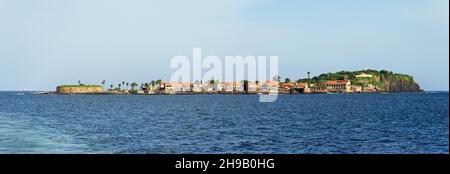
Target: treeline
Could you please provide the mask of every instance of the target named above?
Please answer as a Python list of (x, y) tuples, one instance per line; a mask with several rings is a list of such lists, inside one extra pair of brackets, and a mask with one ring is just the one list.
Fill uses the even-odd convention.
[(388, 79), (399, 79), (411, 81), (413, 80), (412, 76), (401, 74), (395, 73), (391, 71), (383, 70), (380, 71), (367, 69), (369, 70), (351, 71), (341, 71), (333, 73), (324, 73), (317, 76), (310, 78), (306, 78), (300, 79), (296, 82), (313, 83), (319, 83), (324, 81), (333, 80), (355, 80), (357, 75), (363, 74), (368, 74), (373, 75), (375, 79), (382, 81)]

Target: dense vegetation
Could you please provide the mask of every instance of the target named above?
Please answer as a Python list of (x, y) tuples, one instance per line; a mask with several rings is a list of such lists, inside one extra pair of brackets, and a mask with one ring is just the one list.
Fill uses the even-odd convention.
[[(325, 81), (332, 80), (349, 80), (354, 85), (364, 86), (365, 85), (371, 84), (375, 86), (382, 91), (399, 92), (407, 91), (410, 92), (420, 91), (419, 84), (415, 83), (413, 77), (409, 75), (394, 73), (391, 71), (383, 70), (379, 71), (375, 70), (362, 70), (358, 71), (342, 71), (334, 73), (329, 73), (321, 74), (318, 76), (313, 77), (309, 79), (308, 78), (304, 79), (299, 79), (298, 82), (315, 83), (321, 83)], [(356, 76), (363, 73), (368, 74), (373, 76), (372, 78), (366, 77), (361, 78), (356, 78)]]

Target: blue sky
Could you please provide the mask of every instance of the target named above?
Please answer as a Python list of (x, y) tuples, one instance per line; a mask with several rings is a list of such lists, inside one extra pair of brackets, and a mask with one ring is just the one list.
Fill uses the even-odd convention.
[(311, 71), (313, 76), (323, 72), (332, 72), (341, 70), (382, 69), (413, 75), (425, 90), (449, 90), (449, 0), (332, 0), (296, 1), (256, 0), (193, 0), (189, 1), (181, 0), (148, 1), (142, 0), (0, 0), (0, 90), (53, 90), (57, 84), (73, 84), (80, 80), (86, 83), (98, 83), (102, 80), (115, 84), (125, 80), (130, 81), (144, 82), (159, 78), (168, 79), (175, 70), (169, 68), (170, 58), (180, 54), (191, 56), (193, 47), (202, 47), (204, 55), (212, 54), (220, 56), (237, 55), (278, 55), (280, 76), (295, 79), (306, 77), (306, 71)]

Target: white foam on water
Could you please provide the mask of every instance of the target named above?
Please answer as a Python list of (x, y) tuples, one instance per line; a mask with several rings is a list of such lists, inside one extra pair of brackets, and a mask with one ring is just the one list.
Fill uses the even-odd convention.
[(55, 129), (42, 126), (31, 126), (30, 121), (19, 114), (23, 113), (8, 113), (0, 112), (0, 153), (15, 154), (30, 154), (42, 153), (46, 154), (77, 153), (89, 153), (89, 146), (69, 135), (63, 134), (59, 131)]

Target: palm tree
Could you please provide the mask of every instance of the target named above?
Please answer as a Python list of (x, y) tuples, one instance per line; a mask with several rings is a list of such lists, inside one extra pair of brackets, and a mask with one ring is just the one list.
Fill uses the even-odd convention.
[(134, 88), (139, 85), (135, 82), (132, 82), (131, 85), (132, 90), (134, 91)]
[(120, 83), (118, 84), (119, 90), (121, 90), (122, 83), (121, 85)]
[(129, 89), (129, 82), (126, 82), (127, 90)]
[(159, 85), (159, 88), (161, 88), (162, 81), (163, 80), (159, 79), (158, 80), (157, 79), (155, 83)]
[(242, 82), (244, 85), (244, 89), (245, 93), (248, 93), (248, 85), (249, 81), (247, 80), (243, 80)]
[(260, 88), (259, 90), (259, 81), (257, 79), (255, 82), (257, 87), (256, 91), (259, 92)]
[(309, 80), (310, 78), (310, 72), (309, 71), (307, 72), (308, 78)]
[(105, 88), (105, 84), (107, 82), (104, 80), (102, 81), (101, 82), (101, 83), (103, 87), (104, 88)]
[(111, 91), (113, 89), (114, 85), (112, 83), (110, 86)]
[(79, 80), (78, 79), (78, 84), (81, 85), (81, 81)]
[(152, 80), (151, 83), (152, 87), (156, 86), (155, 85), (155, 80)]

